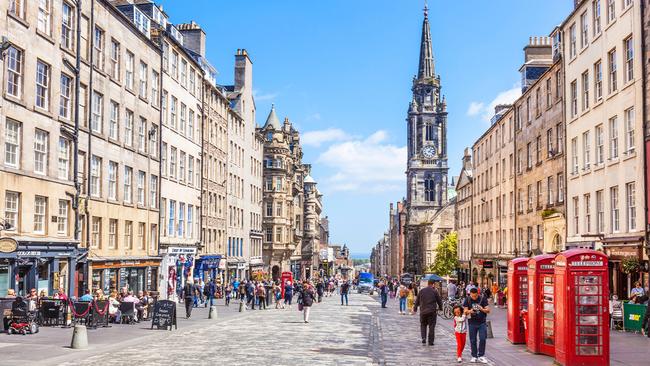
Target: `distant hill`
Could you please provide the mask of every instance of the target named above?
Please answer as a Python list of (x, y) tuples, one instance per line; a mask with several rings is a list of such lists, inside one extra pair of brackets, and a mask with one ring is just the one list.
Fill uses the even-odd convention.
[(355, 252), (351, 252), (350, 255), (352, 259), (368, 259), (368, 261), (370, 257), (369, 253)]

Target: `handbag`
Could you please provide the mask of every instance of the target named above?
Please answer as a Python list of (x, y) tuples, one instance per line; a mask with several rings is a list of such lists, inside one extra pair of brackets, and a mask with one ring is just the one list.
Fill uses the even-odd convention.
[(298, 305), (298, 311), (303, 311), (303, 305), (304, 304), (300, 303)]

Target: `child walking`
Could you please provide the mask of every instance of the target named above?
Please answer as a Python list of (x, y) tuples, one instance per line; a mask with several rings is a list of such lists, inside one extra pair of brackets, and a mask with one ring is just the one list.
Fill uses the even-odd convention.
[(462, 364), (462, 353), (464, 349), (466, 343), (467, 329), (467, 320), (466, 315), (463, 314), (462, 307), (458, 306), (453, 307), (454, 321), (454, 326), (455, 334), (457, 345), (457, 362)]

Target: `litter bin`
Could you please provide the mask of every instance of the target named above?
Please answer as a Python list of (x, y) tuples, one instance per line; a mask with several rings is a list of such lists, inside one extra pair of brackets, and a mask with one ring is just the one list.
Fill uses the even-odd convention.
[(521, 323), (523, 327), (524, 338), (526, 342), (528, 339), (528, 329), (529, 331), (528, 322), (528, 312), (527, 310), (523, 310), (520, 312), (521, 322)]
[(646, 305), (626, 303), (623, 306), (624, 328), (626, 331), (641, 332), (643, 318), (644, 318), (647, 306)]

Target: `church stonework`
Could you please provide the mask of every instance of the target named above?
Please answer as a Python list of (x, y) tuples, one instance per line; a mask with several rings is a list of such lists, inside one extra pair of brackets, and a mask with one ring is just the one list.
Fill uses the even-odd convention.
[(441, 210), (448, 205), (447, 189), (448, 185), (447, 178), (448, 173), (447, 156), (447, 115), (445, 98), (441, 93), (441, 83), (440, 76), (435, 74), (435, 65), (427, 10), (425, 7), (422, 31), (418, 73), (413, 80), (412, 90), (413, 96), (409, 106), (407, 121), (408, 151), (407, 173), (407, 198), (406, 202), (407, 220), (406, 241), (404, 271), (422, 273), (430, 260), (426, 260), (426, 250), (430, 247), (427, 232), (436, 231), (432, 226), (434, 219)]

